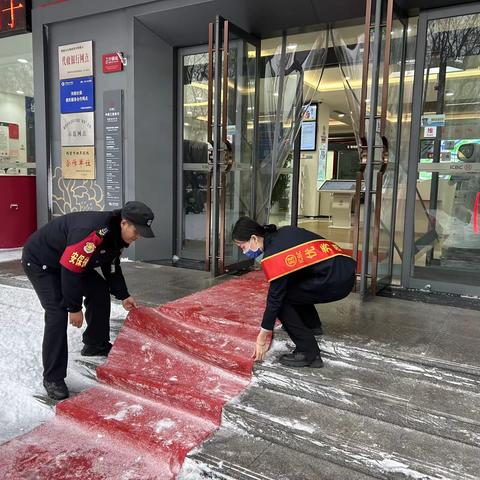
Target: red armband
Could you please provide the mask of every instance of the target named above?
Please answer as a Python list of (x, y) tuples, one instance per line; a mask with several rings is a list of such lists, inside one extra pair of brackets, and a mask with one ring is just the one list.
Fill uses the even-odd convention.
[(103, 239), (96, 231), (93, 231), (85, 238), (76, 244), (67, 246), (62, 255), (60, 262), (61, 265), (71, 271), (77, 273), (82, 273), (87, 265), (91, 257), (94, 253), (97, 247), (102, 243)]

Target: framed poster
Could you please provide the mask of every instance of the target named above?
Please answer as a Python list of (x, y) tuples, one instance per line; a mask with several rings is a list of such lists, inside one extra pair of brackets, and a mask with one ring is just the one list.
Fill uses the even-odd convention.
[(94, 111), (94, 79), (93, 75), (88, 77), (83, 77), (64, 80), (60, 80), (60, 101), (61, 113), (72, 113)]
[(4, 122), (0, 122), (0, 157), (11, 159), (17, 159), (19, 156), (19, 150), (20, 146), (19, 135), (20, 127), (17, 123)]
[(70, 146), (94, 146), (94, 112), (80, 112), (82, 113), (61, 114), (61, 147)]
[(63, 177), (67, 179), (96, 179), (95, 170), (95, 147), (62, 147), (61, 151), (62, 173)]
[(311, 105), (306, 106), (301, 127), (300, 150), (303, 151), (316, 151), (317, 129), (317, 118), (318, 104), (314, 103), (309, 104)]
[(80, 77), (91, 76), (93, 75), (93, 41), (86, 41), (84, 42), (76, 43), (60, 46), (58, 48), (59, 76), (60, 80)]

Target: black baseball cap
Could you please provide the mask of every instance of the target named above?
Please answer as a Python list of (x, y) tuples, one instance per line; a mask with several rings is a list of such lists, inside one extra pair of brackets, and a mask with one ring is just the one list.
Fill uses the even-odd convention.
[(123, 218), (133, 224), (138, 232), (142, 237), (151, 238), (155, 236), (151, 228), (151, 224), (153, 221), (154, 215), (151, 209), (143, 203), (139, 201), (129, 201), (123, 206), (121, 214)]

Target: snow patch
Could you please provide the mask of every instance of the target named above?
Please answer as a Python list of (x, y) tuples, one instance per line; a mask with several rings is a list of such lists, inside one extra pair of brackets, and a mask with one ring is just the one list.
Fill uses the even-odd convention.
[(158, 434), (162, 432), (163, 430), (168, 429), (174, 426), (175, 426), (175, 422), (171, 419), (170, 418), (166, 418), (162, 420), (155, 423), (154, 428), (155, 432)]
[[(0, 444), (30, 430), (54, 416), (54, 409), (46, 399), (46, 395), (42, 383), (42, 370), (41, 349), (44, 325), (44, 312), (33, 289), (0, 285), (0, 356), (2, 360), (0, 367)], [(69, 326), (67, 331), (69, 348), (68, 376), (66, 382), (72, 392), (79, 392), (96, 384), (93, 371), (85, 366), (80, 355), (82, 345), (82, 333), (85, 326), (81, 329)], [(112, 319), (126, 318), (126, 311), (118, 304), (112, 303)]]
[[(115, 414), (107, 415), (103, 417), (106, 419), (111, 419), (119, 421), (124, 421), (127, 417), (131, 415), (135, 416), (139, 414), (143, 411), (143, 406), (134, 404), (129, 406), (123, 407)], [(123, 402), (118, 402), (121, 403), (125, 403)]]
[(10, 249), (0, 249), (0, 263), (7, 262), (15, 260), (20, 260), (22, 255), (22, 248), (14, 248)]

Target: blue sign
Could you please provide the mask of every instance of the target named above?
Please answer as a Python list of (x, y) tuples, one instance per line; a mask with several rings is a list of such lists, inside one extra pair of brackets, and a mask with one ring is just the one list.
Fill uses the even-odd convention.
[(60, 81), (60, 95), (61, 113), (73, 113), (94, 111), (94, 80), (93, 76), (88, 76)]

